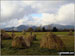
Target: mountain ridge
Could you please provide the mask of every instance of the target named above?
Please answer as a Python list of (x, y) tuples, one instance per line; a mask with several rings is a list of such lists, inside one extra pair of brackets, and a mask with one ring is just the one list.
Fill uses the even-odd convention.
[[(55, 27), (59, 29), (74, 29), (74, 26), (72, 25), (65, 25), (55, 24), (52, 24), (43, 26), (40, 27), (45, 27), (47, 30), (48, 26), (51, 26), (51, 28)], [(25, 29), (26, 30), (30, 27), (34, 28), (33, 29), (37, 28), (37, 26), (31, 26), (23, 25), (19, 25), (21, 26), (13, 27), (8, 27), (3, 29), (9, 31), (10, 31), (14, 29), (14, 30), (21, 31)]]

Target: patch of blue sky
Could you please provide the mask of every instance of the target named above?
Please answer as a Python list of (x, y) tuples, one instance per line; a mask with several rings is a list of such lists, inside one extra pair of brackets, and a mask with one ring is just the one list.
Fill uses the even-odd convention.
[(31, 14), (32, 17), (36, 17), (41, 18), (42, 16), (42, 14)]

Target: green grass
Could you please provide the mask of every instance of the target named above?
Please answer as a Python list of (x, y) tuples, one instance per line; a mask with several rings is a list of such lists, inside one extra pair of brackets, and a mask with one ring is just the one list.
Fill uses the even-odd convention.
[[(44, 50), (44, 48), (40, 48), (40, 42), (41, 38), (43, 38), (46, 34), (46, 32), (34, 32), (32, 33), (37, 35), (37, 40), (35, 41), (33, 41), (33, 43), (31, 47), (26, 49), (20, 49), (12, 48), (11, 43), (12, 43), (12, 39), (8, 40), (2, 40), (3, 49), (2, 47), (1, 49), (1, 54), (4, 55), (53, 55), (51, 54), (55, 55), (53, 54), (58, 54), (56, 50), (50, 50), (45, 48)], [(60, 37), (64, 43), (67, 49), (68, 50), (63, 50), (66, 51), (74, 51), (74, 36), (70, 36), (66, 35), (69, 33), (67, 32), (53, 32), (57, 35), (60, 36)], [(15, 32), (16, 36), (19, 36), (23, 34), (20, 32)], [(25, 38), (29, 33), (28, 31), (25, 36), (24, 34)], [(7, 33), (11, 35), (11, 32), (9, 32)]]

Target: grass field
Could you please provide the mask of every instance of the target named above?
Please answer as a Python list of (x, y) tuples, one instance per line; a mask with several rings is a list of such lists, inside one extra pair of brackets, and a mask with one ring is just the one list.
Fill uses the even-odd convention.
[[(57, 54), (59, 53), (55, 50), (52, 50), (40, 48), (40, 42), (41, 38), (43, 38), (44, 37), (46, 32), (34, 32), (32, 33), (37, 35), (37, 40), (35, 41), (33, 41), (33, 43), (31, 47), (27, 49), (20, 49), (12, 48), (11, 43), (12, 43), (12, 39), (8, 40), (2, 40), (3, 49), (2, 47), (1, 51), (1, 54), (4, 55), (50, 55), (54, 54), (52, 55)], [(52, 32), (54, 33), (59, 36), (60, 36), (60, 37), (64, 43), (66, 47), (67, 50), (63, 50), (66, 51), (74, 51), (74, 36), (68, 36), (68, 32)], [(22, 33), (20, 32), (16, 32), (14, 33), (18, 36), (22, 35)], [(26, 37), (29, 33), (28, 31), (24, 36)], [(11, 34), (11, 32), (7, 32), (10, 34)]]

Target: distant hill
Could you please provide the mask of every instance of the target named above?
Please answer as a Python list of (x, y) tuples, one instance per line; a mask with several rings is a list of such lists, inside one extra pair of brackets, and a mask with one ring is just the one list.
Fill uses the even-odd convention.
[(37, 27), (35, 26), (31, 26), (21, 25), (17, 27), (12, 27), (4, 28), (4, 30), (9, 31), (13, 30), (20, 31), (25, 30), (23, 29), (27, 30), (30, 26), (31, 27), (34, 29)]
[(55, 27), (59, 29), (73, 29), (75, 27), (72, 25), (63, 25), (55, 24), (51, 24), (52, 28)]
[[(55, 27), (59, 29), (73, 29), (75, 27), (72, 25), (62, 25), (56, 24), (52, 24), (50, 25), (46, 25), (44, 26), (47, 30), (48, 26), (51, 26), (51, 28)], [(5, 30), (10, 31), (13, 29), (19, 31), (21, 31), (25, 29), (26, 30), (30, 27), (32, 27), (34, 29), (38, 26), (29, 26), (25, 25), (21, 25), (17, 27), (12, 27), (4, 28)]]

